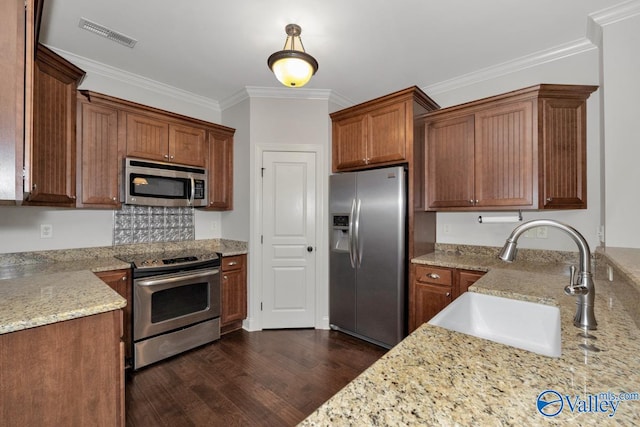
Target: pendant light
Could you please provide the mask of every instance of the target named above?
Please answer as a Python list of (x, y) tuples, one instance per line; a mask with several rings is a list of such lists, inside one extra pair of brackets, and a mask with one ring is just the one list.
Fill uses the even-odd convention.
[(300, 36), (301, 32), (301, 27), (295, 24), (290, 24), (285, 27), (287, 38), (283, 50), (273, 53), (268, 59), (268, 65), (275, 75), (278, 80), (284, 85), (290, 87), (301, 87), (305, 85), (317, 71), (318, 67), (318, 62), (310, 55), (305, 52)]

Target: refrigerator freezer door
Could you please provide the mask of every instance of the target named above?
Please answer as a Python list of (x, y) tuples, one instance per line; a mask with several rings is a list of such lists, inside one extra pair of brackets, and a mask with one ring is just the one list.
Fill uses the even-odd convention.
[[(345, 330), (354, 332), (356, 328), (355, 308), (356, 288), (356, 279), (355, 260), (353, 251), (352, 224), (356, 187), (356, 174), (349, 174), (330, 175), (330, 218), (332, 222), (332, 241), (329, 256), (329, 265), (330, 269), (329, 282), (329, 320), (331, 325)], [(347, 238), (347, 246), (348, 250), (344, 250), (344, 246), (338, 243)], [(333, 226), (335, 217), (337, 217), (339, 226)], [(344, 217), (349, 219), (345, 231)], [(348, 233), (346, 237), (342, 234), (346, 231)]]
[(406, 194), (405, 173), (403, 167), (395, 167), (359, 172), (357, 176), (357, 184), (356, 197), (360, 206), (357, 210), (358, 230), (356, 238), (359, 264), (356, 274), (356, 333), (391, 346), (396, 344), (404, 337), (405, 313), (405, 244)]

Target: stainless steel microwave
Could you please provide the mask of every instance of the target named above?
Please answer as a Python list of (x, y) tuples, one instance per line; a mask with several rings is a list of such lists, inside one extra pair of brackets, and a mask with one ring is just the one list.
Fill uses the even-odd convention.
[(185, 206), (202, 207), (207, 205), (207, 170), (198, 167), (126, 157), (124, 166), (123, 195), (124, 204), (155, 206), (166, 206), (170, 207)]

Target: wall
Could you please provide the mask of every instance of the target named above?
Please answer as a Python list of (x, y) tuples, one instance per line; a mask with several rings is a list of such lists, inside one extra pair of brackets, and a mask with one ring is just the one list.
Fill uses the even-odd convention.
[[(248, 205), (243, 204), (243, 212), (234, 211), (223, 217), (224, 236), (249, 231), (249, 261), (248, 318), (244, 323), (245, 328), (251, 330), (261, 329), (260, 306), (262, 295), (262, 271), (260, 238), (261, 222), (260, 204), (261, 192), (260, 170), (262, 163), (259, 151), (270, 148), (279, 149), (284, 146), (309, 145), (320, 147), (321, 155), (320, 171), (326, 171), (330, 143), (328, 113), (328, 91), (324, 91), (320, 97), (303, 89), (290, 90), (259, 88), (247, 88), (249, 100), (223, 111), (223, 117), (228, 125), (249, 123), (248, 142), (248, 166), (242, 171), (249, 181), (242, 180), (235, 194), (247, 194), (245, 199)], [(316, 327), (328, 327), (328, 270), (326, 253), (328, 234), (321, 231), (317, 237), (317, 258)], [(321, 202), (318, 206), (320, 213), (320, 224), (326, 224), (328, 195), (327, 191), (328, 175), (320, 172), (323, 180)], [(246, 215), (250, 215), (248, 223), (244, 222)]]
[[(35, 207), (16, 207), (0, 206), (0, 253), (105, 246), (112, 246), (113, 211), (108, 210), (59, 209)], [(124, 99), (213, 122), (220, 123), (221, 115), (217, 102), (207, 101), (195, 95), (127, 73), (67, 53), (63, 51), (55, 50), (60, 54), (86, 71), (87, 75), (79, 88), (95, 91)], [(220, 237), (221, 213), (196, 210), (195, 219), (195, 239), (204, 239)], [(54, 231), (53, 237), (49, 239), (40, 239), (40, 224), (52, 224)]]
[(605, 126), (604, 130), (605, 140), (605, 226), (606, 246), (640, 248), (640, 225), (638, 221), (640, 210), (640, 200), (638, 189), (640, 182), (640, 128), (637, 124), (640, 109), (637, 104), (640, 97), (640, 56), (637, 51), (640, 44), (640, 14), (609, 23), (603, 25), (603, 67)]
[[(482, 98), (541, 83), (555, 83), (599, 85), (599, 54), (594, 45), (578, 46), (575, 54), (546, 62), (540, 61), (522, 66), (513, 65), (513, 69), (479, 81), (475, 80), (463, 85), (443, 84), (423, 88), (442, 108)], [(598, 233), (601, 222), (600, 207), (601, 203), (600, 176), (600, 102), (601, 90), (592, 93), (587, 104), (587, 169), (588, 209), (584, 210), (534, 212), (523, 212), (524, 221), (542, 218), (553, 219), (572, 225), (584, 235), (593, 249), (601, 244)], [(442, 243), (501, 246), (516, 224), (478, 224), (478, 215), (502, 215), (496, 212), (444, 213), (440, 211), (437, 215), (437, 242)], [(523, 237), (519, 242), (519, 248), (549, 249), (575, 251), (575, 244), (567, 235), (557, 230), (548, 229), (548, 237), (544, 239)], [(502, 63), (502, 68), (508, 68)]]

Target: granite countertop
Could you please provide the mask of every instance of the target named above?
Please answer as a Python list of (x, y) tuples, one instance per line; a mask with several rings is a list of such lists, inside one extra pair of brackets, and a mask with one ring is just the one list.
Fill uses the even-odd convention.
[(188, 248), (218, 253), (224, 256), (229, 256), (247, 253), (247, 246), (245, 242), (216, 239), (146, 245), (140, 244), (109, 247), (0, 254), (0, 334), (8, 333), (122, 308), (126, 305), (126, 300), (113, 290), (93, 273), (130, 268), (130, 264), (119, 259), (135, 253), (156, 253), (172, 252)]
[[(608, 258), (600, 259), (595, 281), (597, 330), (590, 332), (597, 339), (591, 340), (578, 336), (580, 330), (574, 327), (575, 297), (564, 296), (563, 289), (568, 281), (566, 274), (568, 261), (564, 259), (546, 260), (518, 260), (512, 264), (506, 264), (479, 253), (436, 252), (412, 261), (416, 263), (488, 271), (469, 291), (560, 306), (562, 327), (562, 356), (556, 359), (426, 324), (420, 327), (301, 423), (305, 426), (353, 425), (357, 426), (466, 425), (635, 425), (640, 417), (640, 401), (616, 401), (615, 412), (600, 393), (636, 393), (627, 400), (637, 400), (640, 387), (640, 323), (638, 317), (638, 288), (620, 274), (614, 274), (614, 280), (609, 281), (606, 266)], [(561, 412), (555, 417), (546, 417), (537, 412), (537, 397), (546, 390), (553, 390), (565, 398)], [(577, 345), (589, 342), (602, 351), (585, 351)], [(636, 250), (636, 261), (640, 260), (640, 250)]]

